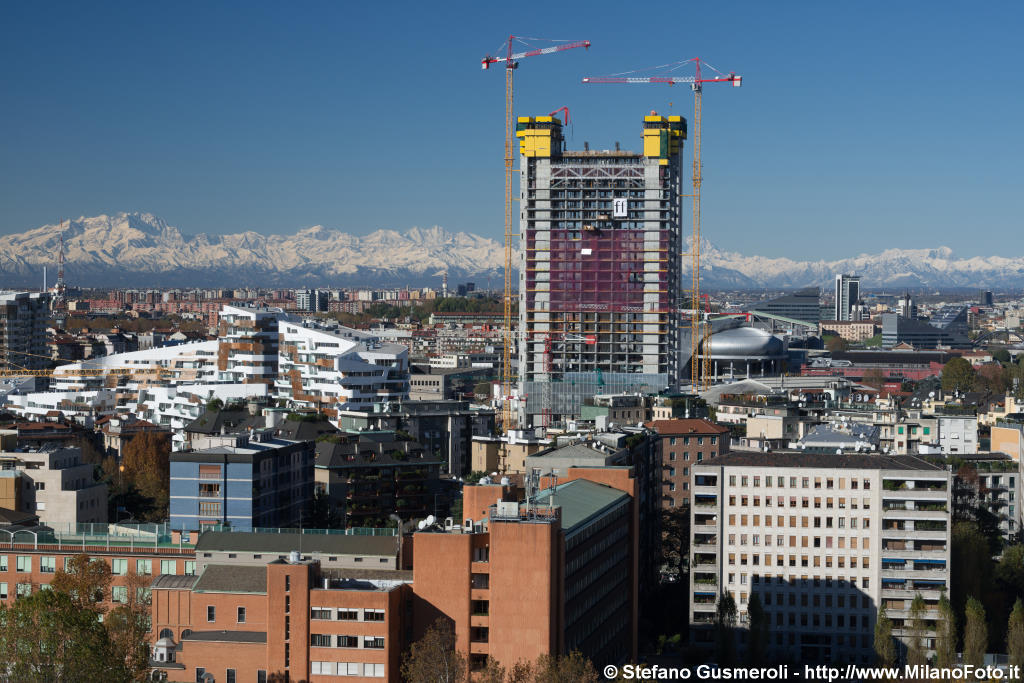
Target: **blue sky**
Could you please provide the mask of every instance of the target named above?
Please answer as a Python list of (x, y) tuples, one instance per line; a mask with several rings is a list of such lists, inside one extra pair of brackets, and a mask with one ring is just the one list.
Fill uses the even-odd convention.
[(1022, 175), (1021, 3), (883, 2), (675, 2), (662, 3), (287, 2), (7, 2), (0, 6), (0, 233), (18, 232), (65, 217), (136, 210), (153, 212), (187, 233), (253, 231), (286, 233), (315, 223), (356, 233), (434, 225), (499, 237), (502, 217), (503, 73), (480, 70), (479, 59), (500, 46), (508, 32), (557, 39), (590, 39), (594, 47), (524, 60), (517, 74), (517, 114), (543, 114), (565, 105), (573, 111), (569, 146), (638, 148), (641, 116), (650, 109), (692, 115), (692, 96), (686, 88), (661, 86), (584, 86), (579, 78), (636, 69), (696, 56), (745, 76), (743, 89), (711, 85), (704, 94), (704, 234), (721, 248), (741, 253), (829, 259), (892, 247), (951, 246), (959, 255), (1024, 255)]

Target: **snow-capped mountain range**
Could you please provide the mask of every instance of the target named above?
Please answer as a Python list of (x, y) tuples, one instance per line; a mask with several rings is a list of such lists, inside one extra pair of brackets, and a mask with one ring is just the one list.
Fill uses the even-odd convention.
[[(497, 288), (503, 259), (501, 242), (465, 232), (452, 233), (436, 226), (428, 229), (378, 230), (362, 237), (315, 225), (292, 234), (268, 235), (252, 232), (220, 235), (186, 234), (152, 214), (134, 212), (75, 219), (65, 226), (66, 281), (73, 286), (336, 286), (439, 285), (441, 275), (447, 271), (450, 284), (474, 278), (481, 287), (492, 277)], [(987, 257), (957, 258), (949, 247), (907, 250), (895, 249), (833, 261), (799, 261), (786, 258), (769, 258), (724, 251), (705, 241), (703, 286), (713, 288), (781, 288), (830, 285), (836, 273), (861, 274), (864, 287), (993, 288), (1024, 288), (1024, 257)], [(60, 232), (56, 225), (49, 225), (0, 237), (0, 287), (39, 286), (46, 265), (54, 281)]]

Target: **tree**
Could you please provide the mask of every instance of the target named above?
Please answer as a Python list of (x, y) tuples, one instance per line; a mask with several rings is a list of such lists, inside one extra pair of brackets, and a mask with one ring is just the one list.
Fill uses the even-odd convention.
[(848, 341), (840, 336), (836, 336), (824, 335), (824, 341), (825, 347), (829, 352), (845, 351), (849, 349), (849, 345)]
[(169, 502), (169, 461), (171, 450), (169, 434), (163, 432), (145, 431), (135, 435), (124, 447), (122, 461), (124, 477), (134, 484), (140, 494), (153, 500), (153, 511), (149, 516), (151, 521), (160, 521), (166, 518)]
[(688, 565), (690, 538), (690, 512), (688, 507), (665, 508), (661, 512), (661, 521), (662, 541), (660, 551), (662, 565), (668, 573), (680, 578), (686, 572)]
[(892, 623), (887, 616), (886, 609), (884, 604), (879, 607), (877, 615), (874, 636), (874, 649), (876, 657), (876, 664), (880, 667), (892, 667), (896, 662), (896, 653), (892, 635)]
[(758, 593), (753, 592), (749, 600), (747, 609), (749, 620), (749, 642), (747, 652), (748, 666), (755, 667), (764, 664), (769, 642), (769, 618), (762, 605)]
[(970, 362), (962, 358), (958, 357), (952, 359), (945, 364), (941, 373), (941, 386), (943, 390), (948, 392), (955, 391), (968, 391), (973, 388), (975, 380), (975, 371)]
[(576, 650), (568, 655), (562, 656), (544, 654), (539, 657), (534, 666), (534, 683), (596, 683), (600, 680), (592, 663)]
[(952, 606), (944, 590), (938, 603), (939, 618), (936, 625), (936, 667), (941, 668), (950, 668), (956, 665), (957, 639), (956, 617)]
[(966, 616), (964, 634), (964, 652), (963, 659), (965, 664), (971, 664), (977, 667), (982, 666), (987, 648), (988, 631), (987, 627), (984, 607), (980, 601), (972, 596), (967, 601), (965, 612)]
[(411, 645), (408, 651), (404, 656), (401, 668), (403, 679), (409, 683), (464, 683), (468, 673), (466, 657), (455, 648), (455, 636), (451, 622), (444, 618), (438, 618), (426, 631), (422, 637)]
[(991, 591), (993, 568), (990, 545), (975, 522), (959, 522), (954, 524), (951, 536), (951, 574), (957, 578), (951, 585), (951, 598), (955, 611), (959, 614), (964, 614), (968, 596), (977, 595), (985, 595)]
[(1024, 603), (1019, 597), (1015, 602), (1008, 623), (1006, 644), (1009, 657), (1009, 665), (1019, 667), (1024, 666)]
[(533, 663), (528, 661), (517, 661), (507, 672), (507, 683), (532, 683), (534, 676), (534, 670)]
[(912, 601), (906, 622), (908, 626), (907, 664), (911, 666), (922, 666), (927, 664), (927, 650), (924, 640), (926, 631), (925, 616), (925, 602), (922, 594), (916, 593)]
[(886, 381), (885, 375), (877, 368), (866, 370), (862, 378), (862, 383), (877, 389), (881, 389)]
[(997, 361), (1002, 364), (1007, 364), (1011, 362), (1011, 358), (1010, 354), (1007, 349), (1001, 348), (996, 350), (992, 353), (993, 359)]
[(146, 636), (150, 629), (151, 576), (141, 575), (132, 570), (124, 577), (124, 602), (109, 613), (104, 621), (109, 634), (114, 652), (132, 675), (143, 675), (148, 668), (149, 652)]
[(720, 596), (716, 612), (716, 663), (723, 668), (731, 667), (735, 662), (735, 627), (737, 615), (737, 610), (735, 602), (729, 591), (723, 591)]
[(475, 683), (505, 683), (506, 679), (506, 669), (494, 659), (488, 656), (485, 667), (482, 671), (477, 672), (474, 678)]
[(131, 676), (113, 650), (107, 631), (92, 610), (79, 607), (67, 593), (55, 590), (45, 590), (17, 600), (10, 606), (0, 606), (0, 658), (4, 663), (5, 680), (33, 683), (56, 681), (131, 681)]
[(50, 585), (51, 589), (68, 594), (76, 606), (101, 614), (107, 610), (104, 604), (108, 596), (112, 578), (110, 568), (103, 559), (92, 559), (89, 555), (82, 553), (72, 557), (67, 564), (66, 569), (58, 569)]

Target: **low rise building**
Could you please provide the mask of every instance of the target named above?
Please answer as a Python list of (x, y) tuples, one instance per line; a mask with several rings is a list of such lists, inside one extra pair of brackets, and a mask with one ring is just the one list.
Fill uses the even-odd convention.
[(81, 461), (81, 448), (52, 446), (43, 450), (22, 452), (0, 452), (0, 507), (36, 514), (42, 524), (71, 524), (107, 521), (107, 485), (95, 480), (95, 466)]

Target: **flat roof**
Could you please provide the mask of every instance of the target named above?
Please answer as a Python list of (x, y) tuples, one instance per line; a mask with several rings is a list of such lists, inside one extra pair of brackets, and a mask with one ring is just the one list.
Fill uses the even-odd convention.
[(554, 505), (561, 509), (561, 527), (568, 533), (608, 509), (630, 498), (627, 494), (611, 487), (582, 479), (577, 479), (539, 492), (535, 498), (536, 502), (550, 505), (552, 493), (554, 493)]
[(856, 469), (945, 471), (943, 467), (935, 465), (915, 456), (888, 456), (857, 453), (842, 454), (828, 453), (822, 454), (796, 451), (748, 452), (734, 451), (694, 466), (706, 466), (779, 467), (794, 467)]
[(207, 531), (201, 534), (196, 544), (196, 552), (232, 551), (276, 553), (286, 555), (292, 551), (301, 551), (304, 555), (312, 553), (347, 555), (397, 555), (397, 541), (395, 536), (376, 536), (333, 534), (304, 534), (295, 529), (293, 534), (286, 530), (281, 533), (237, 532)]

